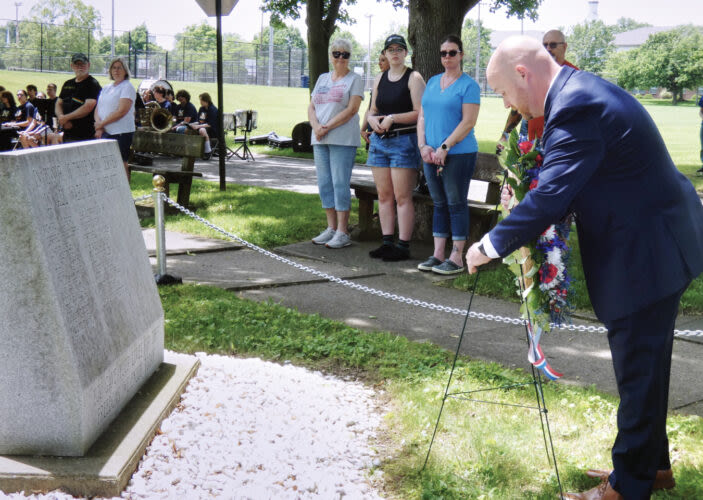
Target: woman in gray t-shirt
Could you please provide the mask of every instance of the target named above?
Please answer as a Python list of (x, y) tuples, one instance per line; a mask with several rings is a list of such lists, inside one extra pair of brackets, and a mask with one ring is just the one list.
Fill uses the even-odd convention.
[(351, 244), (348, 232), (348, 221), (351, 202), (350, 183), (356, 150), (360, 144), (360, 129), (358, 112), (363, 96), (363, 84), (360, 76), (349, 70), (349, 59), (351, 55), (351, 45), (347, 40), (339, 39), (332, 42), (330, 49), (330, 58), (333, 68), (331, 72), (320, 75), (313, 90), (308, 111), (309, 120), (312, 127), (312, 139), (317, 175), (319, 193), (327, 220), (327, 228), (311, 241), (316, 244), (324, 244), (329, 248), (341, 248)]

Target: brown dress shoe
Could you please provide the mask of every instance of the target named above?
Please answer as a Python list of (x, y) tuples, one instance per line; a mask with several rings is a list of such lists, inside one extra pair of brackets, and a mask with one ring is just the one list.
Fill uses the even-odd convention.
[(590, 490), (580, 493), (567, 493), (562, 496), (562, 500), (624, 500), (624, 497), (614, 490), (608, 481), (606, 480)]
[[(668, 469), (664, 470), (657, 470), (656, 476), (653, 487), (654, 490), (667, 489), (671, 489), (675, 487), (675, 481), (672, 469)], [(589, 477), (596, 478), (606, 481), (613, 470), (601, 470), (591, 469), (585, 472)]]

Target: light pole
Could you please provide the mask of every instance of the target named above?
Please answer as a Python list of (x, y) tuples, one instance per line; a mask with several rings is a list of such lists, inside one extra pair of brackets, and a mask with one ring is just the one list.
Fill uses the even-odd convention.
[(114, 29), (115, 23), (114, 4), (114, 0), (112, 0), (111, 5), (111, 58), (113, 58), (114, 60), (115, 54), (115, 46), (114, 33), (115, 27)]
[(15, 2), (14, 4), (16, 8), (16, 32), (15, 30), (16, 38), (16, 45), (19, 45), (19, 20), (18, 13), (19, 7), (23, 4), (20, 2)]
[(480, 10), (481, 2), (478, 2), (477, 7), (478, 5), (477, 29), (477, 49), (476, 53), (475, 74), (475, 78), (476, 82), (480, 85), (479, 81), (480, 69), (480, 63), (481, 35), (481, 31)]
[(371, 77), (371, 21), (374, 14), (365, 14), (365, 17), (367, 17), (369, 22), (368, 48), (368, 66), (366, 82), (367, 80), (367, 86), (370, 86), (369, 82)]

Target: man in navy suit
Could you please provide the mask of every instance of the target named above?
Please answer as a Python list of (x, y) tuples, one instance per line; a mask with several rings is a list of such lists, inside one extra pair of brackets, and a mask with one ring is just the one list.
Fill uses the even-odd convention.
[(673, 488), (674, 480), (669, 460), (666, 420), (674, 324), (681, 296), (691, 280), (703, 271), (703, 207), (692, 185), (676, 168), (651, 117), (635, 99), (620, 88), (592, 74), (559, 66), (538, 41), (523, 36), (506, 39), (493, 54), (487, 69), (488, 84), (504, 99), (505, 107), (513, 107), (528, 119), (545, 116), (543, 143), (545, 154), (538, 184), (507, 217), (466, 252), (469, 273), (494, 258), (506, 256), (573, 211), (575, 215), (584, 272), (589, 293), (596, 315), (606, 326), (620, 398), (618, 413), (618, 433), (612, 452), (614, 471), (590, 471), (590, 475), (603, 476), (603, 483), (588, 492), (567, 496), (573, 499), (649, 499), (653, 488)]

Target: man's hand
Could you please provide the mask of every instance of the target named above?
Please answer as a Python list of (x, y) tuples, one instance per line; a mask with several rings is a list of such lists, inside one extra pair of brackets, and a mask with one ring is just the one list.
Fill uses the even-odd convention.
[(491, 261), (491, 258), (483, 254), (479, 251), (479, 247), (480, 243), (478, 242), (472, 245), (467, 252), (466, 257), (467, 268), (469, 274), (473, 274), (477, 272), (477, 267), (485, 264)]
[(58, 117), (58, 124), (64, 128), (66, 128), (65, 125), (70, 122), (66, 117), (66, 115), (65, 114)]
[(361, 132), (361, 136), (368, 145), (370, 143), (370, 139), (369, 139), (371, 132), (370, 132), (366, 130), (362, 130)]

